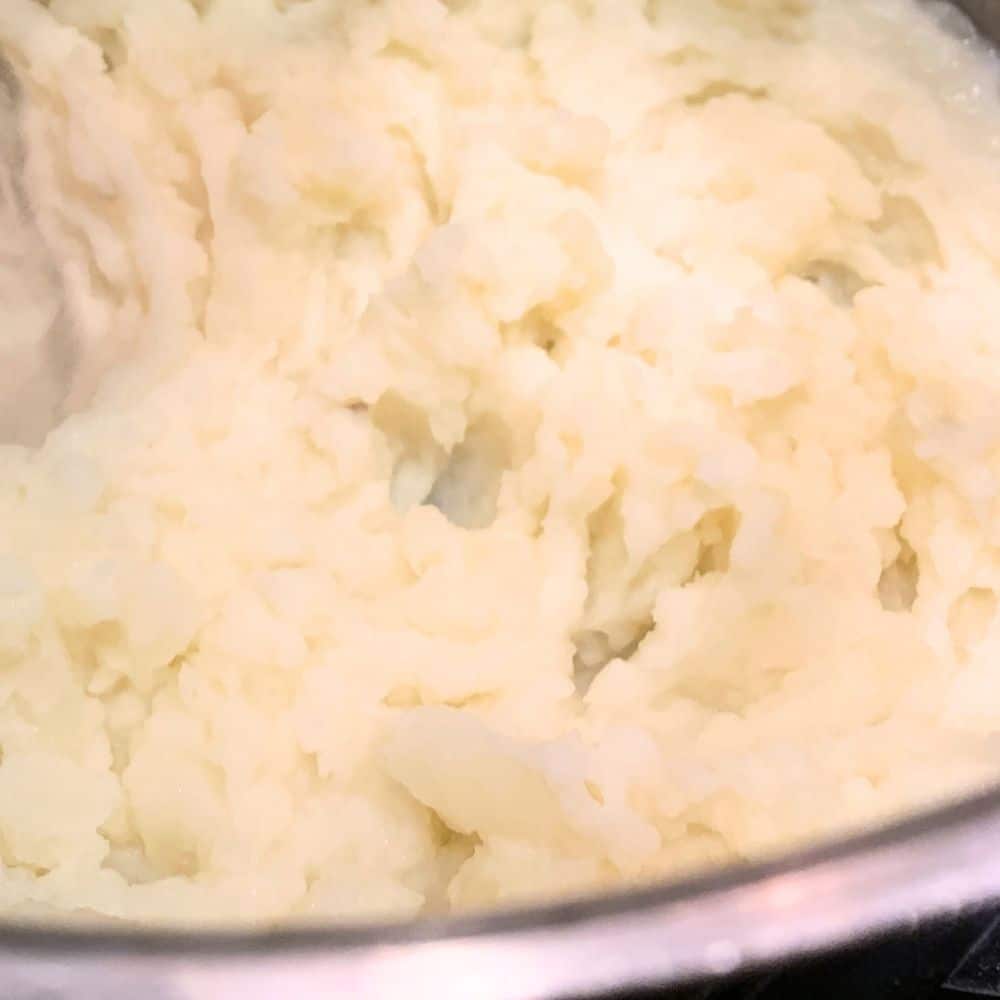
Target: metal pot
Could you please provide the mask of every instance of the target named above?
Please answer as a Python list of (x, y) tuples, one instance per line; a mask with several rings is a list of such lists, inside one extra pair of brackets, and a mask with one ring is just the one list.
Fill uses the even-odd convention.
[[(134, 1000), (253, 1000), (281, 996), (304, 1000), (345, 996), (496, 1000), (590, 996), (637, 986), (698, 982), (837, 947), (927, 917), (954, 913), (1000, 896), (1000, 791), (999, 787), (977, 797), (929, 812), (884, 829), (781, 858), (656, 887), (469, 918), (425, 919), (411, 923), (270, 932), (173, 933), (160, 931), (55, 930), (0, 925), (0, 994), (7, 1000)], [(1000, 43), (1000, 0), (953, 0), (986, 36)]]

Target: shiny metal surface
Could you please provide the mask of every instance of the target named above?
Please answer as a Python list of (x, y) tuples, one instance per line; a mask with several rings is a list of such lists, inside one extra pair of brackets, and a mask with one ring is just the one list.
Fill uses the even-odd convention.
[[(676, 983), (740, 970), (830, 947), (931, 915), (953, 912), (1000, 896), (1000, 791), (999, 787), (979, 797), (910, 819), (893, 827), (759, 865), (724, 871), (703, 878), (632, 892), (486, 916), (411, 923), (274, 932), (193, 935), (150, 932), (65, 931), (0, 924), (0, 997), (6, 1000), (258, 1000), (274, 997), (317, 1000), (340, 996), (384, 998), (406, 995), (417, 1000), (519, 1000), (591, 995), (635, 985)], [(1000, 0), (955, 0), (984, 34), (1000, 42)]]
[(908, 821), (892, 828), (761, 865), (649, 890), (472, 919), (268, 934), (175, 936), (159, 933), (57, 932), (9, 928), (0, 930), (0, 983), (5, 1000), (67, 997), (76, 1000), (256, 1000), (281, 996), (309, 1000), (345, 995), (377, 999), (406, 995), (417, 1000), (518, 1000), (593, 995), (626, 985), (674, 983), (743, 969), (829, 947), (932, 914), (950, 913), (1000, 894), (1000, 789), (982, 796)]

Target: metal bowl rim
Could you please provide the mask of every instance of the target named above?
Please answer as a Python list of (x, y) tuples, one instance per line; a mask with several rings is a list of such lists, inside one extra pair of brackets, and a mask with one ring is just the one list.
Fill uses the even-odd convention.
[(240, 929), (209, 926), (199, 929), (146, 926), (130, 928), (86, 927), (0, 921), (0, 954), (31, 953), (40, 958), (82, 954), (116, 957), (178, 959), (199, 956), (221, 959), (268, 955), (275, 958), (297, 954), (335, 953), (388, 945), (419, 944), (543, 930), (569, 930), (579, 925), (616, 918), (644, 916), (668, 908), (680, 907), (706, 897), (749, 888), (782, 876), (803, 873), (833, 864), (847, 864), (875, 850), (900, 850), (925, 839), (975, 828), (978, 824), (1000, 819), (1000, 786), (999, 782), (974, 795), (924, 810), (871, 830), (839, 837), (760, 861), (730, 865), (703, 873), (635, 888), (583, 895), (566, 900), (506, 907), (480, 913), (396, 921), (333, 923)]

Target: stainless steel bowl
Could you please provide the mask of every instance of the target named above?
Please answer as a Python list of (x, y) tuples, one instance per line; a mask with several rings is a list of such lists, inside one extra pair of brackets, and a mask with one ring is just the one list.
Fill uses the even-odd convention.
[(161, 932), (52, 931), (9, 927), (0, 930), (0, 994), (7, 1000), (245, 1000), (409, 997), (418, 1000), (519, 1000), (594, 996), (626, 987), (698, 980), (746, 970), (833, 947), (933, 915), (949, 914), (1000, 895), (1000, 788), (978, 798), (920, 816), (884, 830), (785, 857), (773, 863), (730, 869), (710, 876), (643, 890), (469, 918), (269, 933), (170, 934)]
[[(257, 1000), (285, 996), (299, 1000), (327, 1000), (335, 996), (377, 998), (407, 996), (416, 1000), (527, 1000), (531, 998), (584, 997), (629, 987), (703, 980), (829, 949), (932, 916), (951, 914), (1000, 896), (1000, 786), (982, 795), (919, 815), (888, 827), (765, 863), (731, 868), (699, 878), (557, 904), (510, 910), (474, 918), (423, 919), (415, 922), (267, 932), (170, 933), (159, 931), (61, 930), (0, 924), (0, 996), (7, 1000)], [(953, 0), (985, 36), (1000, 44), (1000, 0)]]

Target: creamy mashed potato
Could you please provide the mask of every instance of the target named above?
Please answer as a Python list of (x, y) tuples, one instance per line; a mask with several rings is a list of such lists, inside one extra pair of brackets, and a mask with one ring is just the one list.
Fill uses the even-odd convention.
[[(5, 126), (8, 166), (1, 264), (3, 384), (12, 392), (41, 376), (45, 331), (61, 307), (73, 330), (42, 414), (73, 411), (41, 443), (0, 447), (0, 912), (10, 915), (81, 911), (128, 919), (185, 921), (400, 916), (636, 883), (785, 848), (979, 786), (1000, 774), (1000, 91), (995, 66), (954, 19), (909, 0), (379, 0), (2, 0), (0, 44), (20, 83), (17, 129)], [(12, 416), (8, 440), (32, 437)]]

